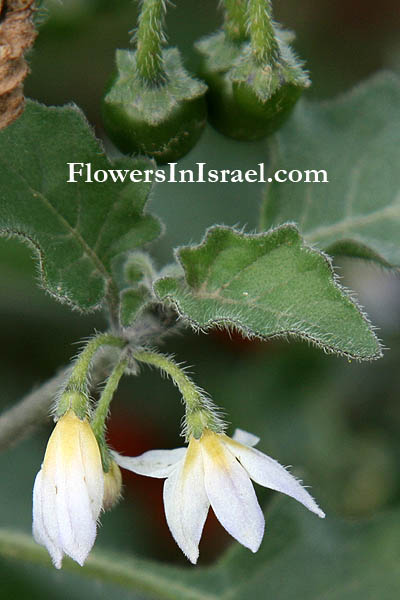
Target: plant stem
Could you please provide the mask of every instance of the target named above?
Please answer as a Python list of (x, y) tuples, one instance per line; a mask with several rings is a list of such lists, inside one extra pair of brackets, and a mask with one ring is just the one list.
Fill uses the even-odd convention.
[(179, 366), (169, 357), (158, 353), (145, 350), (133, 352), (134, 359), (152, 365), (169, 375), (181, 393), (185, 406), (185, 415), (184, 434), (187, 440), (190, 436), (194, 436), (198, 440), (201, 436), (204, 429), (208, 428), (220, 434), (224, 429), (224, 424), (216, 413), (216, 408), (211, 401), (201, 389), (191, 381), (191, 380)]
[(87, 418), (90, 410), (89, 399), (89, 373), (92, 360), (97, 351), (100, 347), (105, 345), (117, 347), (122, 349), (127, 343), (124, 339), (110, 334), (100, 334), (90, 340), (76, 361), (71, 374), (57, 402), (56, 415), (59, 418), (71, 409), (82, 419)]
[[(107, 583), (117, 585), (149, 598), (157, 598), (161, 600), (217, 600), (220, 596), (209, 592), (200, 585), (198, 590), (193, 585), (190, 570), (177, 567), (171, 567), (157, 564), (156, 562), (118, 553), (105, 553), (94, 551), (87, 560), (83, 568), (69, 558), (65, 558), (63, 562), (63, 572), (70, 572), (96, 582), (100, 585)], [(46, 550), (34, 542), (31, 535), (20, 532), (0, 529), (0, 556), (7, 561), (22, 561), (43, 566), (53, 570), (50, 559)], [(116, 597), (120, 596), (116, 588)]]
[(279, 50), (273, 26), (271, 4), (269, 0), (249, 0), (248, 7), (248, 26), (250, 35), (252, 54), (258, 64), (263, 65), (271, 64), (279, 57)]
[(19, 402), (3, 413), (0, 417), (0, 451), (2, 451), (23, 439), (32, 432), (35, 427), (50, 418), (50, 407), (58, 391), (66, 379), (71, 370), (71, 367), (67, 367), (36, 389), (28, 394)]
[(98, 442), (102, 458), (104, 472), (108, 472), (109, 468), (109, 454), (105, 439), (105, 426), (109, 411), (109, 407), (120, 380), (124, 373), (128, 363), (127, 358), (123, 357), (117, 364), (108, 378), (97, 405), (91, 423), (91, 427)]
[(246, 0), (224, 0), (225, 13), (224, 26), (227, 38), (236, 43), (240, 43), (244, 41), (248, 38), (247, 23), (247, 4)]
[[(35, 428), (51, 418), (51, 406), (68, 379), (73, 367), (70, 365), (61, 370), (53, 377), (29, 393), (18, 402), (10, 408), (2, 413), (0, 417), (0, 452), (15, 444), (21, 441), (33, 432)], [(104, 379), (104, 366), (103, 361), (105, 357), (96, 355), (92, 367), (92, 384), (96, 385), (100, 380)]]
[(111, 329), (117, 332), (120, 328), (119, 317), (119, 301), (120, 303), (118, 287), (112, 279), (109, 283), (106, 298), (106, 305), (108, 309), (108, 318), (110, 323)]
[(77, 392), (87, 394), (88, 388), (88, 379), (90, 364), (95, 354), (100, 347), (106, 345), (122, 348), (126, 345), (126, 341), (119, 337), (108, 334), (100, 334), (90, 340), (76, 361), (69, 379), (65, 387), (64, 392)]
[(166, 10), (165, 0), (143, 0), (142, 7), (139, 18), (139, 22), (137, 34), (137, 46), (136, 61), (137, 69), (142, 79), (147, 83), (154, 85), (162, 83), (165, 79), (165, 72), (163, 66), (162, 49), (162, 45), (165, 39), (163, 30)]
[(201, 402), (202, 393), (197, 387), (177, 364), (170, 358), (164, 355), (144, 350), (135, 352), (133, 355), (136, 360), (155, 366), (169, 375), (177, 386), (181, 393), (185, 403), (188, 408), (191, 409), (198, 407)]

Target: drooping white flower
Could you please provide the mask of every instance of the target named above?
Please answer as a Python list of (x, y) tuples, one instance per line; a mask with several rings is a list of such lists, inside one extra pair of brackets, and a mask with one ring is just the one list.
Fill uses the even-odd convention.
[(102, 464), (99, 447), (88, 421), (79, 419), (73, 411), (69, 410), (57, 423), (49, 439), (42, 467), (36, 476), (33, 493), (33, 534), (36, 541), (47, 548), (56, 568), (60, 568), (64, 554), (68, 555), (82, 566), (92, 548), (96, 535), (96, 522), (102, 507), (104, 483)]
[(293, 497), (321, 518), (326, 516), (303, 486), (279, 463), (261, 452), (252, 447), (259, 442), (259, 438), (238, 428), (232, 439), (225, 435), (206, 430), (198, 441), (192, 436), (187, 447), (170, 450), (157, 450), (149, 451), (137, 457), (124, 457), (113, 452), (115, 460), (122, 467), (139, 474), (160, 478), (167, 478), (164, 485), (164, 504), (167, 523), (174, 538), (178, 545), (191, 562), (196, 564), (199, 553), (198, 546), (210, 505), (221, 524), (235, 539), (254, 552), (258, 551), (264, 532), (264, 517), (258, 502), (251, 480), (261, 485)]

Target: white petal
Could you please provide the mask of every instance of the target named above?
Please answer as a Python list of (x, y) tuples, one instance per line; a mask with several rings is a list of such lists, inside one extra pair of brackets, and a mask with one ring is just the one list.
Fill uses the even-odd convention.
[(81, 427), (79, 433), (79, 443), (80, 457), (84, 474), (83, 476), (86, 486), (86, 490), (89, 500), (93, 519), (97, 522), (102, 506), (104, 491), (104, 477), (100, 453), (98, 444), (88, 423), (84, 423), (85, 428)]
[(247, 473), (225, 446), (221, 440), (221, 436), (210, 432), (202, 435), (201, 444), (203, 454), (205, 478), (205, 488), (212, 507), (219, 521), (230, 534), (242, 544), (254, 552), (258, 551), (264, 532), (264, 518), (251, 482)]
[(232, 437), (233, 440), (238, 442), (239, 443), (252, 447), (256, 445), (260, 440), (260, 438), (250, 433), (239, 428), (237, 428), (234, 433)]
[(94, 543), (96, 535), (96, 520), (93, 515), (92, 508), (85, 479), (85, 473), (80, 454), (74, 453), (67, 462), (63, 456), (56, 457), (60, 460), (56, 473), (55, 482), (57, 489), (56, 503), (55, 505), (61, 542), (63, 550), (67, 554), (82, 566), (88, 555)]
[[(62, 564), (63, 553), (58, 541), (58, 526), (56, 517), (53, 509), (48, 513), (43, 514), (43, 508), (46, 509), (46, 503), (43, 496), (42, 475), (42, 470), (40, 470), (37, 475), (35, 480), (33, 492), (33, 523), (32, 530), (35, 541), (41, 545), (45, 546), (51, 556), (53, 563), (56, 568), (60, 569)], [(46, 520), (43, 518), (45, 514)]]
[(43, 487), (46, 496), (50, 499), (43, 513), (46, 522), (50, 511), (54, 513), (57, 522), (59, 546), (67, 554), (82, 566), (94, 543), (96, 535), (96, 523), (101, 507), (103, 495), (103, 475), (99, 448), (90, 425), (86, 422), (80, 420), (75, 414), (70, 411), (59, 420), (49, 440), (43, 465)]
[(197, 561), (199, 553), (198, 546), (209, 508), (209, 503), (204, 486), (204, 473), (202, 455), (198, 440), (191, 439), (185, 458), (178, 463), (164, 484), (164, 504), (167, 522), (171, 532), (177, 544), (194, 565)]
[(170, 450), (152, 450), (135, 457), (127, 457), (119, 455), (117, 452), (112, 452), (113, 458), (119, 466), (138, 474), (158, 478), (163, 478), (168, 477), (170, 473), (174, 470), (176, 463), (184, 457), (187, 450), (186, 448), (177, 448)]
[(85, 421), (81, 421), (72, 411), (68, 411), (58, 422), (49, 439), (42, 468), (37, 477), (34, 488), (33, 529), (35, 538), (46, 546), (50, 553), (56, 566), (60, 567), (63, 553), (68, 554), (82, 566), (96, 538), (96, 522), (102, 506), (104, 479), (99, 448), (90, 425)]
[(253, 481), (263, 486), (283, 493), (294, 498), (320, 517), (325, 517), (324, 513), (318, 506), (312, 497), (300, 483), (285, 468), (272, 458), (253, 448), (249, 448), (230, 439), (224, 435), (224, 441), (226, 445), (233, 454), (240, 462)]

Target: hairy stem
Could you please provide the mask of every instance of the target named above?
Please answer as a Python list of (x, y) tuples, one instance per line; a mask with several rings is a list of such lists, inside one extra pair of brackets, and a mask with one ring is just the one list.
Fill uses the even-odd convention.
[(87, 418), (90, 412), (89, 391), (89, 380), (91, 363), (96, 353), (99, 348), (106, 345), (116, 347), (121, 349), (128, 343), (120, 337), (105, 333), (93, 337), (87, 344), (75, 362), (71, 375), (58, 399), (55, 414), (59, 418), (71, 409), (82, 419)]
[(252, 53), (256, 62), (261, 65), (269, 64), (277, 59), (279, 54), (279, 50), (273, 26), (271, 4), (269, 0), (249, 0), (248, 7), (248, 26), (251, 42)]
[(24, 397), (21, 401), (5, 412), (0, 417), (0, 451), (4, 450), (10, 446), (20, 441), (32, 432), (35, 427), (50, 418), (50, 408), (58, 391), (70, 373), (72, 367), (67, 367), (45, 383)]
[(162, 45), (165, 39), (163, 30), (166, 10), (165, 0), (143, 0), (142, 7), (139, 18), (139, 22), (137, 34), (137, 48), (136, 61), (138, 72), (144, 81), (151, 84), (159, 84), (163, 82), (165, 78), (162, 55)]
[(224, 0), (225, 15), (224, 22), (224, 27), (227, 37), (232, 41), (236, 43), (240, 43), (244, 41), (248, 38), (247, 23), (247, 4), (246, 0)]
[(183, 400), (185, 404), (185, 419), (184, 434), (187, 440), (192, 435), (198, 440), (206, 427), (218, 433), (224, 431), (224, 425), (216, 413), (216, 409), (206, 395), (199, 387), (195, 385), (182, 369), (169, 357), (158, 353), (145, 350), (133, 352), (134, 357), (138, 362), (143, 362), (156, 367), (171, 377), (174, 383), (178, 388), (182, 395)]
[[(0, 417), (0, 451), (4, 450), (10, 446), (21, 441), (31, 433), (37, 426), (50, 419), (51, 415), (51, 407), (63, 386), (72, 372), (73, 367), (69, 366), (64, 368), (57, 374), (39, 387), (26, 395), (22, 400), (3, 413)], [(92, 384), (96, 385), (98, 381), (104, 378), (104, 364), (101, 356), (97, 355), (94, 359), (93, 364)]]
[[(83, 569), (72, 560), (65, 558), (63, 564), (63, 571), (72, 572), (100, 583), (112, 583), (128, 589), (146, 597), (164, 600), (218, 600), (218, 596), (209, 592), (194, 589), (191, 580), (185, 581), (187, 577), (187, 569), (175, 568), (171, 575), (170, 567), (163, 567), (155, 562), (115, 553), (104, 554), (94, 551), (87, 560)], [(47, 551), (33, 541), (31, 536), (23, 533), (8, 530), (0, 529), (0, 556), (8, 560), (26, 561), (35, 564), (52, 568)]]
[(90, 340), (76, 361), (69, 379), (65, 387), (64, 392), (70, 392), (75, 391), (86, 395), (88, 391), (88, 380), (90, 365), (94, 356), (99, 348), (105, 345), (122, 348), (126, 345), (126, 341), (119, 337), (108, 334), (100, 334)]
[(117, 364), (108, 378), (99, 400), (91, 422), (92, 429), (98, 442), (102, 457), (103, 467), (104, 472), (108, 472), (109, 466), (109, 459), (107, 447), (105, 439), (105, 428), (109, 410), (109, 407), (115, 392), (128, 364), (128, 360), (124, 356)]

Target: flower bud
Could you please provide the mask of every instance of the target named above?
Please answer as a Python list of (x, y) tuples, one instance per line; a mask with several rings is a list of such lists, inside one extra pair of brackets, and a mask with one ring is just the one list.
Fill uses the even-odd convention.
[(152, 157), (160, 164), (177, 161), (191, 150), (200, 137), (205, 127), (207, 114), (205, 96), (207, 88), (205, 84), (190, 76), (184, 67), (178, 49), (172, 48), (162, 52), (165, 80), (158, 85), (150, 85), (141, 78), (137, 63), (137, 52), (126, 50), (116, 50), (116, 70), (106, 89), (102, 107), (104, 127), (110, 138), (121, 151), (128, 154), (137, 153)]
[(104, 474), (104, 484), (103, 507), (104, 510), (108, 510), (112, 508), (119, 500), (121, 496), (122, 482), (122, 478), (119, 466), (118, 467), (117, 463), (112, 459), (108, 472)]
[(58, 421), (50, 437), (42, 466), (36, 477), (33, 493), (33, 534), (36, 541), (47, 548), (56, 568), (61, 568), (63, 556), (67, 554), (82, 566), (95, 541), (97, 521), (102, 506), (104, 479), (100, 451), (90, 424), (85, 420), (81, 420), (72, 410), (68, 410)]

